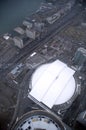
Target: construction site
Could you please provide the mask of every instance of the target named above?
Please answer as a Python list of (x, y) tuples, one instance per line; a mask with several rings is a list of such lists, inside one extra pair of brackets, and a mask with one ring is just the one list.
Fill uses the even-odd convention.
[(42, 3), (37, 11), (23, 20), (22, 25), (20, 25), (13, 30), (11, 34), (7, 33), (1, 36), (0, 37), (0, 129), (3, 130), (86, 130), (86, 10), (85, 1), (71, 0), (46, 0), (46, 2)]

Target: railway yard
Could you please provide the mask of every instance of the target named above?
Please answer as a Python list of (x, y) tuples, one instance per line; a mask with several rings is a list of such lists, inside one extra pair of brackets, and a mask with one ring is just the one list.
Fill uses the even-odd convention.
[(28, 94), (31, 90), (30, 86), (29, 86), (31, 78), (32, 73), (41, 65), (46, 63), (50, 63), (58, 59), (66, 64), (75, 71), (76, 71), (76, 76), (78, 81), (78, 85), (80, 86), (77, 98), (75, 100), (66, 110), (61, 109), (60, 114), (59, 111), (60, 109), (54, 106), (51, 110), (58, 115), (62, 120), (63, 121), (74, 130), (81, 130), (77, 123), (76, 119), (79, 113), (86, 111), (86, 9), (83, 5), (79, 3), (74, 0), (62, 0), (66, 2), (56, 2), (56, 5), (46, 3), (42, 3), (42, 4), (36, 13), (32, 14), (30, 17), (26, 17), (22, 25), (18, 27), (12, 31), (12, 34), (6, 34), (0, 37), (0, 129), (4, 130), (9, 130), (17, 119), (27, 112), (31, 110), (36, 110), (38, 109), (38, 105), (31, 101), (31, 99), (28, 100)]

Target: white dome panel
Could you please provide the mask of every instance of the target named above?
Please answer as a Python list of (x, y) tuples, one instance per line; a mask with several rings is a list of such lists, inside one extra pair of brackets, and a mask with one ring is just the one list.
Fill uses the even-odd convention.
[(65, 92), (62, 92), (60, 96), (56, 99), (55, 105), (59, 104), (57, 105), (59, 105), (64, 103), (68, 101), (69, 99), (70, 101), (70, 99), (73, 95), (75, 91), (75, 79), (72, 77), (69, 81), (67, 85), (63, 91)]
[(65, 64), (58, 60), (57, 60), (52, 63), (47, 64), (43, 65), (40, 66), (33, 74), (31, 82), (32, 88), (31, 92), (30, 93), (31, 95), (39, 101), (44, 103), (47, 106), (51, 108), (52, 108), (54, 104), (55, 105), (61, 104), (66, 102), (73, 96), (75, 89), (75, 81), (73, 77), (73, 76), (75, 72), (75, 71), (70, 68)]

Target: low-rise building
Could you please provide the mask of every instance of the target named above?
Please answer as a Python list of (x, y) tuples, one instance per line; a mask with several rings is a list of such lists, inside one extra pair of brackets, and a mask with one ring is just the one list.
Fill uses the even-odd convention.
[(11, 71), (8, 75), (11, 79), (13, 79), (17, 78), (20, 73), (24, 70), (24, 65), (25, 64), (21, 63), (18, 65), (12, 70)]

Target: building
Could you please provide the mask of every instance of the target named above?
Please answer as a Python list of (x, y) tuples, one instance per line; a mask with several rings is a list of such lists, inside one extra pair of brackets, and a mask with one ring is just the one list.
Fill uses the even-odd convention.
[(28, 20), (24, 20), (23, 23), (23, 25), (29, 28), (32, 28), (33, 27), (33, 23), (29, 22)]
[(62, 105), (60, 106), (64, 106), (64, 103), (65, 105), (66, 103), (65, 108), (63, 107), (64, 110), (66, 108), (70, 106), (75, 99), (77, 95), (78, 85), (77, 87), (76, 82), (74, 77), (75, 71), (67, 66), (66, 64), (58, 60), (55, 61), (51, 63), (44, 64), (40, 66), (33, 72), (29, 86), (31, 88), (30, 95), (34, 97), (34, 98), (40, 102), (41, 102), (51, 109), (54, 105), (57, 106)]
[(34, 40), (40, 36), (40, 32), (37, 31), (33, 28), (31, 28), (31, 29), (27, 27), (26, 29), (26, 33), (27, 37), (28, 37)]
[(39, 54), (39, 53), (34, 52), (25, 60), (27, 61), (25, 61), (27, 68), (32, 69), (36, 68), (38, 66), (43, 63), (45, 63), (45, 58), (42, 58), (44, 57)]
[(76, 65), (79, 70), (82, 70), (84, 66), (84, 65), (86, 62), (86, 49), (81, 47), (79, 48), (78, 48), (73, 59), (74, 64)]
[(20, 73), (24, 70), (24, 64), (21, 63), (17, 65), (8, 75), (11, 79), (13, 79), (17, 78)]
[(26, 36), (25, 31), (26, 27), (24, 26), (20, 27), (16, 27), (12, 33), (12, 38), (15, 46), (16, 46), (21, 49), (27, 44), (29, 44), (32, 40)]

